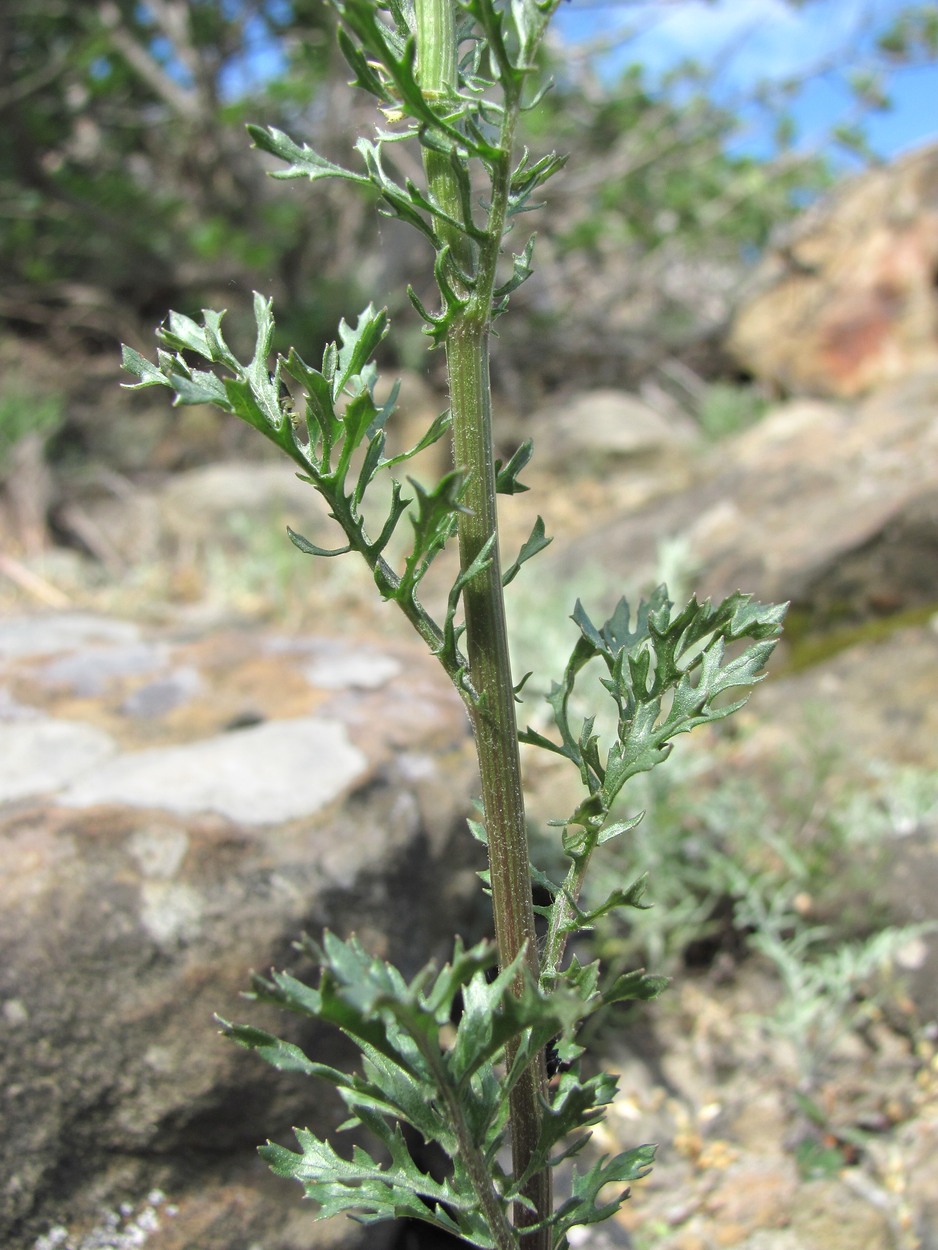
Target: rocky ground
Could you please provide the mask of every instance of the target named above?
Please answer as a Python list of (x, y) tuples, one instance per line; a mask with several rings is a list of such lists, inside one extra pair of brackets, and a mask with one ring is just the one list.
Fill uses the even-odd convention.
[[(455, 902), (427, 917), (421, 887), (434, 894), (473, 786), (463, 722), (434, 669), (349, 570), (315, 570), (274, 531), (310, 501), (294, 496), (291, 474), (235, 463), (197, 472), (134, 500), (120, 537), (147, 511), (163, 555), (119, 580), (57, 551), (29, 566), (39, 580), (69, 598), (68, 611), (39, 611), (28, 587), (8, 588), (0, 636), (5, 922), (5, 1029), (30, 1045), (9, 1051), (4, 1085), (18, 1131), (8, 1211), (34, 1209), (10, 1243), (27, 1249), (132, 1245), (300, 1250), (315, 1243), (288, 1186), (274, 1198), (250, 1161), (253, 1126), (241, 1110), (263, 1102), (265, 1129), (289, 1126), (292, 1091), (267, 1088), (215, 1053), (205, 1021), (237, 991), (249, 966), (280, 954), (304, 923), (341, 923), (349, 914), (387, 950), (439, 943)], [(931, 917), (937, 859), (935, 787), (938, 656), (930, 515), (933, 421), (928, 378), (861, 406), (783, 404), (752, 431), (713, 450), (662, 429), (639, 449), (610, 453), (604, 475), (578, 478), (551, 465), (531, 471), (537, 506), (560, 537), (513, 608), (522, 642), (557, 667), (555, 627), (581, 579), (585, 596), (609, 594), (605, 570), (630, 552), (626, 589), (651, 585), (672, 541), (678, 543), (675, 575), (715, 594), (739, 583), (795, 600), (797, 629), (734, 732), (700, 744), (701, 786), (759, 773), (794, 750), (838, 747), (827, 787), (870, 787), (873, 766), (915, 770), (926, 795), (910, 817), (886, 822), (888, 876), (862, 885), (861, 907), (887, 902), (895, 925)], [(938, 1243), (934, 1160), (938, 1155), (936, 947), (926, 936), (899, 953), (894, 991), (858, 1032), (845, 1017), (821, 1063), (805, 1065), (807, 1039), (765, 1023), (798, 1005), (769, 962), (741, 946), (676, 971), (672, 991), (638, 1018), (607, 1026), (596, 1041), (604, 1063), (622, 1073), (621, 1094), (595, 1144), (607, 1150), (656, 1139), (660, 1161), (612, 1227), (584, 1231), (580, 1244), (695, 1250), (737, 1246), (747, 1250), (923, 1250)], [(562, 778), (530, 761), (533, 818), (541, 822), (563, 806)], [(172, 1159), (201, 1157), (207, 1132), (216, 1165), (200, 1164), (197, 1196)], [(75, 1142), (92, 1158), (103, 1137), (106, 1150), (91, 1175), (64, 1160)], [(520, 497), (506, 513), (506, 546), (527, 533)], [(193, 1026), (212, 1056), (184, 1062)], [(830, 719), (807, 731), (806, 708), (822, 705)], [(457, 895), (471, 925), (469, 865)], [(426, 837), (438, 851), (418, 873)], [(240, 508), (224, 524), (216, 518), (235, 498)], [(105, 1042), (92, 1040), (103, 1011)], [(175, 521), (188, 498), (199, 508)]]
[[(931, 185), (935, 153), (900, 165), (888, 202), (903, 209), (878, 225), (852, 190), (842, 200), (854, 242), (867, 231), (865, 263), (851, 264), (835, 219), (793, 240), (802, 264), (790, 270), (782, 248), (753, 303), (771, 328), (737, 329), (737, 343), (778, 348), (752, 367), (783, 388), (795, 378), (816, 396), (779, 402), (746, 431), (712, 444), (664, 402), (606, 391), (559, 397), (534, 417), (503, 414), (504, 451), (531, 434), (541, 449), (527, 476), (533, 493), (504, 501), (504, 547), (516, 551), (540, 511), (556, 541), (510, 588), (518, 671), (535, 668), (523, 715), (537, 724), (542, 691), (574, 641), (567, 617), (578, 594), (593, 616), (665, 579), (676, 593), (719, 596), (740, 588), (793, 605), (771, 676), (729, 728), (676, 752), (664, 788), (640, 796), (648, 814), (619, 869), (626, 876), (648, 866), (659, 905), (644, 930), (596, 935), (612, 958), (645, 959), (674, 973), (672, 990), (637, 1014), (604, 1024), (591, 1053), (621, 1075), (619, 1096), (592, 1145), (605, 1151), (657, 1140), (658, 1164), (614, 1222), (570, 1239), (595, 1250), (938, 1250), (938, 939), (930, 929), (938, 890), (938, 374), (934, 340), (933, 211), (915, 207)], [(313, 1224), (292, 1189), (265, 1176), (253, 1145), (305, 1116), (328, 1124), (335, 1111), (218, 1042), (210, 1013), (235, 1010), (248, 968), (287, 960), (298, 929), (355, 928), (391, 957), (415, 963), (479, 924), (473, 853), (463, 824), (476, 783), (464, 719), (436, 669), (345, 561), (311, 563), (285, 541), (285, 524), (328, 546), (330, 524), (289, 469), (229, 441), (196, 412), (173, 424), (141, 414), (134, 464), (91, 471), (68, 484), (56, 520), (70, 547), (43, 542), (41, 513), (23, 507), (19, 536), (0, 550), (0, 996), (3, 1186), (0, 1239), (13, 1250), (312, 1250), (319, 1246), (417, 1248), (415, 1231)], [(563, 774), (527, 760), (533, 827), (568, 810)], [(773, 291), (792, 293), (819, 311), (800, 349), (796, 329), (773, 335)], [(42, 463), (27, 447), (17, 485), (26, 501), (43, 498)], [(419, 424), (431, 397), (411, 378), (403, 412)]]

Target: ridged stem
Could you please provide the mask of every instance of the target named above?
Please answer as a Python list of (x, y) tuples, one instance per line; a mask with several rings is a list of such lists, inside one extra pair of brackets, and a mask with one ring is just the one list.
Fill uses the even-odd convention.
[[(460, 291), (468, 304), (451, 322), (446, 341), (455, 464), (466, 474), (465, 509), (457, 518), (461, 568), (467, 569), (491, 540), (491, 563), (468, 582), (463, 592), (469, 677), (477, 697), (472, 714), (488, 840), (495, 929), (501, 967), (511, 964), (521, 950), (536, 984), (538, 971), (523, 790), (498, 541), (489, 354), (492, 297), (506, 216), (514, 113), (510, 108), (501, 138), (502, 159), (492, 168), (492, 194), (485, 241), (476, 246), (465, 233), (445, 223), (438, 224), (438, 238), (462, 273), (473, 276), (472, 288)], [(429, 98), (445, 101), (456, 96), (455, 6), (452, 0), (417, 0), (418, 66), (421, 88)], [(543, 1059), (529, 1068), (512, 1090), (510, 1106), (514, 1176), (526, 1171), (538, 1139), (547, 1089)], [(450, 156), (425, 148), (424, 159), (430, 193), (452, 218), (460, 219), (463, 210)], [(518, 1229), (546, 1220), (552, 1211), (551, 1175), (547, 1169), (536, 1174), (524, 1190), (535, 1211), (516, 1204), (514, 1219)], [(544, 1228), (521, 1236), (523, 1250), (550, 1250), (551, 1230)]]

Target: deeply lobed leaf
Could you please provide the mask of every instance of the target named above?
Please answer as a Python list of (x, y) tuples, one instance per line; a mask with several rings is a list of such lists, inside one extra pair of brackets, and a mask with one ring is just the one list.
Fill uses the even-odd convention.
[[(320, 945), (304, 938), (302, 949), (320, 962), (319, 988), (311, 988), (285, 971), (254, 979), (254, 996), (340, 1028), (358, 1045), (363, 1059), (362, 1076), (349, 1075), (308, 1058), (301, 1049), (253, 1026), (222, 1023), (224, 1033), (278, 1068), (324, 1080), (336, 1088), (350, 1113), (345, 1128), (357, 1125), (370, 1131), (384, 1147), (388, 1160), (380, 1160), (358, 1145), (347, 1158), (307, 1129), (296, 1129), (297, 1151), (269, 1143), (260, 1152), (277, 1174), (297, 1180), (319, 1207), (319, 1218), (345, 1211), (366, 1222), (389, 1218), (418, 1218), (482, 1248), (497, 1244), (479, 1201), (478, 1175), (486, 1175), (506, 1218), (527, 1177), (509, 1181), (497, 1160), (505, 1144), (511, 1088), (551, 1038), (568, 1061), (580, 1054), (572, 1037), (580, 1021), (602, 1004), (595, 968), (572, 964), (569, 973), (549, 995), (531, 982), (522, 955), (489, 981), (496, 953), (488, 942), (466, 949), (457, 941), (451, 961), (441, 968), (429, 964), (408, 981), (392, 965), (369, 955), (355, 938), (344, 940), (327, 931)], [(582, 1081), (575, 1071), (567, 1071), (552, 1090), (528, 1172), (553, 1166), (581, 1149), (588, 1129), (615, 1094), (615, 1079), (602, 1073)], [(434, 1180), (413, 1160), (400, 1127), (409, 1124), (424, 1141), (436, 1142), (454, 1162), (445, 1181)], [(580, 1183), (577, 1212), (595, 1199), (594, 1167)], [(568, 1202), (557, 1216), (561, 1229), (573, 1208)], [(604, 1165), (611, 1180), (626, 1175), (611, 1165)], [(504, 1062), (509, 1043), (515, 1057), (506, 1071)]]
[[(578, 600), (572, 618), (581, 630), (561, 682), (554, 685), (548, 697), (561, 738), (559, 745), (528, 728), (521, 740), (567, 756), (577, 766), (593, 800), (570, 819), (605, 840), (593, 818), (608, 813), (628, 778), (653, 768), (667, 757), (674, 738), (698, 725), (721, 720), (744, 704), (745, 698), (729, 703), (717, 701), (730, 690), (750, 687), (762, 679), (764, 666), (778, 639), (787, 605), (763, 605), (738, 592), (714, 607), (709, 600), (701, 605), (694, 599), (677, 614), (663, 585), (646, 601), (640, 603), (633, 628), (629, 603), (623, 598), (603, 626), (594, 625)], [(570, 720), (570, 700), (581, 670), (594, 659), (600, 660), (609, 675), (601, 682), (616, 704), (618, 715), (617, 738), (602, 759), (591, 718), (586, 718), (577, 734)], [(726, 661), (727, 644), (750, 641), (737, 657)]]
[[(631, 1191), (626, 1183), (643, 1178), (652, 1169), (656, 1147), (646, 1145), (620, 1154), (610, 1159), (603, 1158), (582, 1174), (574, 1173), (571, 1198), (557, 1212), (554, 1224), (557, 1233), (564, 1235), (574, 1226), (601, 1222), (613, 1216), (629, 1196)], [(611, 1184), (625, 1185), (614, 1198), (600, 1202), (599, 1197), (604, 1188)]]

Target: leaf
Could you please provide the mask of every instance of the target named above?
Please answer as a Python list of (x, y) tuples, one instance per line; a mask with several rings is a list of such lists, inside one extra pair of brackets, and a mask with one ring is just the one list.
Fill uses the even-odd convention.
[(608, 987), (602, 991), (602, 1000), (605, 1005), (627, 1001), (647, 1001), (655, 999), (666, 989), (670, 982), (668, 977), (644, 973), (644, 968), (622, 974)]
[(552, 539), (545, 536), (545, 529), (543, 519), (539, 515), (535, 522), (530, 535), (523, 545), (515, 561), (502, 576), (502, 583), (505, 587), (514, 579), (523, 564), (549, 545)]
[(323, 557), (333, 557), (347, 553), (352, 549), (350, 545), (334, 549), (326, 549), (318, 546), (294, 531), (288, 525), (287, 532), (289, 537), (294, 546), (305, 554)]
[(340, 27), (337, 33), (337, 41), (344, 57), (355, 75), (350, 85), (357, 86), (373, 95), (378, 99), (389, 104), (394, 103), (395, 99), (389, 92), (385, 82), (344, 29)]
[(551, 1037), (572, 1030), (585, 1013), (580, 997), (565, 987), (548, 995), (530, 980), (522, 952), (490, 982), (480, 971), (462, 987), (463, 1011), (458, 1024), (453, 1048), (446, 1063), (460, 1091), (465, 1091), (468, 1079), (482, 1067), (499, 1057), (507, 1044), (521, 1040), (514, 1068), (491, 1111), (496, 1113), (520, 1071), (546, 1044)]
[(336, 177), (367, 185), (371, 179), (338, 166), (322, 157), (306, 144), (299, 145), (286, 134), (275, 127), (263, 127), (248, 124), (247, 129), (256, 148), (275, 156), (287, 163), (288, 169), (272, 171), (271, 176), (278, 179), (287, 179), (307, 177), (312, 181), (323, 178)]
[(587, 912), (582, 911), (575, 903), (568, 899), (573, 914), (567, 926), (570, 932), (581, 931), (593, 927), (595, 921), (615, 910), (624, 907), (629, 907), (641, 910), (647, 909), (652, 905), (642, 901), (647, 885), (647, 876), (643, 875), (625, 889), (618, 888), (612, 891), (603, 902)]
[(270, 1003), (313, 1018), (318, 1018), (321, 1008), (321, 997), (318, 991), (295, 978), (287, 972), (273, 970), (269, 979), (253, 974), (251, 979), (252, 991), (244, 996), (256, 1001)]
[(300, 1152), (294, 1152), (270, 1142), (258, 1151), (276, 1175), (300, 1181), (307, 1196), (320, 1204), (316, 1219), (324, 1219), (337, 1214), (354, 1213), (364, 1223), (383, 1219), (418, 1218), (450, 1232), (458, 1232), (458, 1226), (446, 1213), (446, 1208), (463, 1206), (462, 1198), (446, 1183), (438, 1184), (412, 1162), (401, 1137), (394, 1139), (395, 1156), (389, 1165), (382, 1166), (360, 1147), (355, 1147), (349, 1160), (337, 1154), (330, 1145), (305, 1129), (294, 1129)]
[[(469, 583), (491, 565), (497, 536), (492, 533), (483, 545), (471, 563), (458, 574), (449, 592), (440, 653), (447, 661), (450, 668), (457, 665), (461, 662), (458, 650), (458, 642), (463, 627), (457, 625), (456, 617), (462, 592)], [(470, 691), (470, 696), (474, 698), (476, 693)]]
[(138, 383), (123, 383), (124, 389), (140, 389), (156, 385), (170, 387), (173, 386), (164, 372), (134, 349), (122, 343), (122, 367), (141, 379)]
[[(278, 437), (284, 425), (289, 423), (281, 410), (278, 389), (268, 384), (262, 389), (256, 388), (252, 381), (246, 376), (235, 378), (226, 378), (221, 383), (227, 403), (228, 410), (279, 444), (283, 441)], [(207, 375), (217, 382), (215, 375)]]
[(610, 825), (603, 826), (597, 838), (597, 845), (602, 845), (616, 837), (637, 827), (644, 817), (645, 812), (641, 812), (636, 815), (624, 821), (615, 822)]
[[(297, 1151), (269, 1143), (260, 1152), (276, 1174), (297, 1180), (319, 1207), (319, 1218), (345, 1211), (366, 1222), (404, 1216), (421, 1219), (482, 1248), (497, 1244), (478, 1194), (478, 1176), (488, 1175), (495, 1205), (506, 1225), (516, 1189), (496, 1161), (507, 1140), (509, 1096), (522, 1071), (554, 1037), (559, 1054), (572, 1061), (581, 1051), (572, 1038), (579, 1023), (601, 1003), (594, 967), (582, 968), (574, 961), (549, 993), (532, 983), (522, 951), (514, 962), (489, 980), (496, 957), (494, 945), (486, 942), (467, 949), (457, 939), (451, 960), (441, 968), (429, 963), (408, 981), (391, 965), (369, 955), (355, 938), (344, 940), (327, 931), (320, 945), (304, 937), (299, 948), (320, 963), (319, 989), (312, 989), (284, 971), (253, 979), (253, 996), (336, 1026), (360, 1046), (363, 1075), (350, 1075), (313, 1061), (300, 1048), (252, 1026), (221, 1023), (226, 1035), (278, 1068), (325, 1080), (337, 1089), (349, 1113), (346, 1127), (358, 1125), (372, 1132), (387, 1153), (380, 1160), (359, 1145), (345, 1158), (307, 1129), (296, 1129)], [(615, 1079), (602, 1073), (583, 1081), (571, 1070), (552, 1088), (531, 1167), (551, 1166), (577, 1152), (615, 1090)], [(443, 1181), (431, 1179), (411, 1156), (400, 1124), (410, 1124), (425, 1141), (438, 1143), (453, 1163)], [(506, 1073), (502, 1068), (509, 1042), (515, 1059)], [(455, 1034), (449, 1024), (460, 1004)], [(473, 1169), (468, 1168), (466, 1150), (474, 1153)]]
[(527, 466), (533, 455), (533, 443), (530, 439), (524, 441), (516, 450), (504, 466), (500, 460), (496, 460), (496, 491), (502, 494), (513, 495), (527, 491), (529, 488), (518, 481), (518, 474)]
[(175, 403), (185, 405), (211, 404), (229, 412), (235, 411), (227, 392), (226, 385), (215, 374), (199, 370), (190, 370), (180, 367), (169, 375), (169, 383), (176, 392)]
[(269, 1063), (279, 1070), (299, 1071), (309, 1075), (317, 1068), (297, 1046), (283, 1041), (260, 1029), (244, 1025), (233, 1025), (221, 1018), (216, 1016), (224, 1035), (246, 1048), (255, 1050)]
[[(571, 1071), (560, 1076), (541, 1122), (538, 1138), (528, 1167), (515, 1183), (514, 1190), (521, 1190), (530, 1176), (548, 1166), (555, 1166), (564, 1159), (577, 1152), (585, 1145), (589, 1135), (582, 1131), (603, 1119), (603, 1108), (612, 1102), (616, 1092), (617, 1080), (611, 1074), (600, 1073), (584, 1081)], [(560, 1155), (552, 1156), (555, 1146), (564, 1142), (566, 1147)], [(574, 1053), (582, 1048), (574, 1047)]]
[[(269, 1143), (260, 1152), (276, 1173), (296, 1179), (320, 1206), (319, 1218), (339, 1212), (353, 1212), (367, 1221), (406, 1215), (464, 1235), (475, 1245), (492, 1245), (476, 1210), (477, 1198), (459, 1166), (451, 1179), (440, 1184), (432, 1180), (412, 1160), (398, 1125), (387, 1119), (398, 1116), (454, 1152), (451, 1122), (436, 1109), (448, 1101), (430, 1077), (445, 1071), (439, 1031), (450, 1019), (455, 998), (474, 982), (485, 986), (485, 971), (495, 959), (494, 948), (484, 944), (467, 951), (457, 942), (452, 962), (438, 972), (429, 964), (408, 984), (393, 967), (368, 955), (354, 938), (346, 942), (327, 932), (320, 947), (305, 938), (303, 949), (318, 956), (322, 968), (320, 990), (313, 991), (285, 973), (275, 973), (271, 981), (255, 979), (257, 995), (338, 1025), (361, 1046), (365, 1061), (365, 1081), (310, 1062), (298, 1048), (248, 1026), (222, 1025), (233, 1040), (257, 1051), (275, 1066), (320, 1076), (337, 1086), (354, 1120), (371, 1129), (389, 1150), (390, 1164), (379, 1163), (359, 1146), (347, 1160), (307, 1130), (296, 1130), (299, 1153)], [(427, 1057), (435, 1052), (438, 1060), (428, 1066)]]
[[(190, 350), (207, 359), (212, 360), (212, 352), (205, 328), (200, 326), (188, 316), (172, 311), (168, 315), (166, 326), (161, 328), (160, 337), (171, 346), (179, 350)], [(218, 314), (219, 320), (222, 314)]]
[(512, 216), (539, 206), (530, 203), (530, 198), (534, 191), (543, 184), (566, 164), (567, 157), (550, 152), (532, 165), (526, 165), (526, 156), (512, 174), (509, 193), (508, 214)]
[(415, 456), (444, 437), (451, 430), (452, 420), (451, 412), (447, 409), (436, 417), (426, 432), (413, 447), (383, 462), (383, 466), (392, 466), (405, 461)]
[[(639, 606), (633, 626), (629, 604), (622, 598), (605, 624), (597, 628), (578, 600), (572, 613), (581, 635), (571, 654), (562, 681), (553, 685), (548, 698), (564, 746), (548, 748), (568, 756), (577, 766), (592, 796), (598, 796), (601, 813), (608, 812), (627, 779), (652, 768), (668, 756), (674, 738), (700, 724), (721, 720), (746, 700), (721, 704), (715, 701), (730, 690), (751, 686), (762, 679), (763, 669), (779, 635), (787, 605), (763, 605), (738, 592), (714, 607), (709, 600), (701, 605), (694, 599), (677, 614), (663, 586)], [(580, 672), (593, 659), (601, 660), (608, 675), (601, 681), (617, 707), (617, 737), (603, 761), (588, 717), (577, 734), (569, 720), (569, 703)], [(727, 645), (749, 639), (750, 644), (734, 659), (725, 661)], [(521, 740), (544, 746), (545, 739), (526, 730)]]
[(526, 281), (533, 274), (532, 259), (536, 236), (532, 234), (521, 254), (512, 254), (513, 270), (511, 277), (493, 291), (493, 315), (498, 316), (507, 310), (510, 294)]
[(432, 562), (456, 531), (457, 515), (463, 508), (461, 501), (464, 494), (464, 475), (458, 470), (453, 470), (442, 477), (432, 489), (427, 490), (412, 478), (407, 479), (415, 492), (416, 512), (410, 515), (414, 533), (413, 548), (405, 563), (405, 571), (401, 581), (401, 596), (411, 596)]
[(572, 1197), (562, 1205), (553, 1222), (555, 1236), (564, 1235), (574, 1226), (601, 1222), (612, 1216), (629, 1196), (630, 1191), (627, 1187), (611, 1200), (599, 1204), (599, 1196), (604, 1187), (611, 1184), (621, 1184), (643, 1178), (652, 1168), (656, 1147), (645, 1145), (612, 1157), (605, 1156), (584, 1173), (578, 1175), (575, 1166), (572, 1183)]
[(341, 346), (338, 351), (337, 370), (332, 386), (333, 398), (338, 399), (354, 377), (359, 376), (388, 332), (389, 325), (387, 308), (377, 310), (370, 304), (359, 316), (353, 329), (344, 319), (340, 322), (339, 331)]
[(438, 316), (428, 311), (412, 286), (408, 284), (407, 291), (408, 298), (420, 317), (424, 322), (423, 332), (432, 338), (435, 347), (445, 343), (453, 319), (452, 315), (448, 309)]
[(436, 239), (432, 225), (425, 219), (413, 204), (407, 191), (396, 183), (384, 171), (381, 160), (381, 145), (361, 137), (356, 142), (356, 149), (362, 157), (368, 174), (367, 180), (378, 189), (391, 215), (399, 218), (415, 228), (435, 247)]

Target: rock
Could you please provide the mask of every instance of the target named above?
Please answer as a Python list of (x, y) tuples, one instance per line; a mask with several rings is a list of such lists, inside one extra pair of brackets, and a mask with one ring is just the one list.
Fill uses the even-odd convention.
[(251, 824), (276, 824), (310, 815), (325, 807), (367, 773), (367, 759), (349, 742), (343, 723), (326, 718), (306, 717), (253, 726), (195, 743), (119, 754), (98, 768), (86, 768), (82, 777), (58, 797), (61, 804), (86, 808), (98, 804), (126, 804), (141, 807), (155, 807), (185, 815), (211, 810), (231, 820)]
[(645, 464), (670, 458), (684, 458), (697, 442), (697, 434), (691, 423), (664, 416), (635, 395), (611, 388), (599, 388), (573, 394), (539, 411), (518, 431), (519, 439), (535, 437), (537, 466), (573, 474), (608, 473), (612, 466), (638, 462)]
[(160, 717), (189, 701), (201, 688), (201, 679), (197, 669), (184, 667), (176, 669), (165, 676), (148, 682), (134, 690), (119, 708), (126, 715), (143, 718)]
[(590, 564), (609, 573), (620, 567), (631, 587), (655, 583), (662, 543), (680, 543), (683, 562), (701, 596), (723, 596), (741, 588), (764, 600), (789, 601), (816, 625), (861, 620), (938, 603), (938, 383), (938, 373), (924, 374), (871, 396), (853, 409), (817, 401), (793, 401), (775, 408), (758, 425), (725, 442), (698, 469), (696, 479), (681, 494), (663, 496), (600, 527), (563, 548), (559, 539), (541, 565), (542, 573), (552, 560), (561, 579)]
[(23, 657), (50, 655), (66, 656), (72, 654), (84, 644), (89, 642), (116, 643), (131, 645), (137, 642), (141, 636), (139, 627), (133, 623), (82, 613), (62, 613), (56, 615), (21, 617), (0, 621), (0, 662)]
[[(938, 888), (938, 820), (897, 840), (890, 856), (890, 871), (882, 893), (894, 924), (933, 924), (935, 919), (935, 899)], [(906, 986), (918, 1018), (933, 1029), (938, 1028), (938, 935), (933, 930), (916, 938), (897, 956), (898, 972)]]
[(729, 348), (746, 370), (786, 392), (853, 397), (918, 370), (938, 368), (938, 144), (908, 154), (890, 165), (868, 171), (840, 187), (827, 201), (807, 213), (792, 235), (771, 251), (755, 275), (753, 291), (738, 309), (729, 334)]
[[(148, 1250), (309, 1250), (323, 1246), (387, 1246), (394, 1229), (370, 1230), (365, 1240), (348, 1221), (316, 1223), (297, 1186), (275, 1181), (256, 1158), (255, 1146), (267, 1137), (289, 1143), (293, 1123), (328, 1132), (344, 1117), (330, 1091), (275, 1071), (219, 1037), (213, 1012), (276, 1030), (310, 1047), (326, 1064), (347, 1062), (342, 1039), (238, 1000), (252, 967), (287, 966), (306, 972), (290, 944), (303, 931), (357, 932), (366, 946), (412, 973), (430, 957), (445, 955), (455, 931), (477, 937), (477, 847), (464, 827), (476, 773), (463, 709), (429, 656), (413, 646), (232, 630), (203, 635), (151, 634), (123, 622), (75, 615), (3, 622), (0, 632), (0, 1080), (4, 1128), (0, 1148), (0, 1243), (12, 1250), (147, 1245)], [(142, 696), (153, 689), (184, 690), (184, 699)]]
[(51, 685), (69, 686), (74, 694), (85, 697), (91, 697), (102, 693), (114, 678), (148, 676), (165, 665), (160, 646), (135, 641), (123, 646), (87, 647), (76, 653), (65, 655), (46, 665), (41, 679)]
[(832, 654), (824, 655), (802, 671), (773, 677), (758, 691), (759, 717), (765, 724), (786, 728), (794, 739), (805, 738), (805, 709), (815, 712), (815, 736), (835, 738), (843, 758), (854, 761), (853, 768), (861, 774), (869, 761), (884, 761), (898, 766), (930, 770), (938, 769), (938, 708), (933, 694), (938, 686), (938, 626), (934, 620), (927, 625), (895, 629), (881, 640), (857, 641)]
[(312, 488), (282, 461), (266, 459), (264, 446), (257, 455), (186, 468), (159, 480), (152, 475), (132, 484), (113, 473), (102, 472), (92, 481), (72, 487), (69, 500), (56, 511), (58, 528), (114, 576), (167, 559), (182, 567), (203, 566), (219, 554), (235, 558), (262, 542), (289, 554), (288, 525), (324, 546), (341, 545), (341, 532)]
[(798, 1190), (798, 1179), (793, 1162), (751, 1157), (732, 1162), (720, 1176), (704, 1207), (706, 1214), (717, 1224), (719, 1245), (728, 1247), (742, 1245), (747, 1236), (758, 1230), (787, 1227)]
[(39, 717), (28, 719), (18, 717), (15, 721), (0, 725), (0, 797), (6, 801), (28, 798), (54, 790), (83, 775), (90, 768), (111, 757), (116, 749), (113, 740), (99, 729), (77, 721)]

